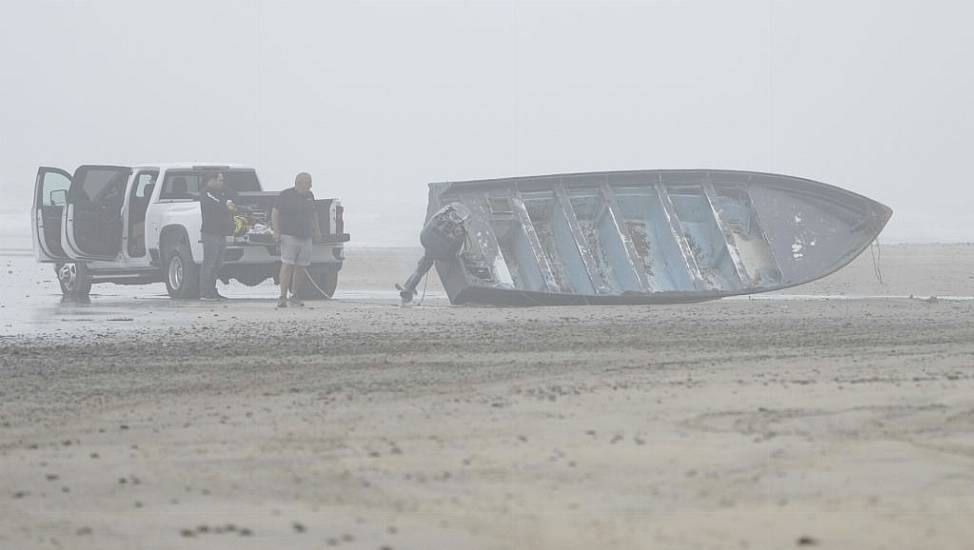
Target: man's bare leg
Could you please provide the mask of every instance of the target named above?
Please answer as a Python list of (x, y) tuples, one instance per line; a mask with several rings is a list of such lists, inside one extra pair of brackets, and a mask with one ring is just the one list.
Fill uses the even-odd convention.
[(285, 299), (288, 297), (288, 292), (291, 287), (292, 281), (292, 274), (294, 270), (294, 266), (286, 263), (282, 263), (279, 275), (280, 298)]
[(305, 271), (306, 268), (296, 265), (292, 267), (292, 281), (290, 287), (291, 295), (297, 297), (299, 290), (304, 285)]

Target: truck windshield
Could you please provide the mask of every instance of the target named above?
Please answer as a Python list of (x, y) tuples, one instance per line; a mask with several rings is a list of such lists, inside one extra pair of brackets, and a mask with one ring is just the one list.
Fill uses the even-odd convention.
[[(204, 172), (199, 170), (168, 170), (166, 174), (160, 198), (165, 199), (196, 199), (199, 194), (199, 190)], [(255, 192), (261, 189), (255, 170), (232, 169), (230, 170), (223, 170), (225, 185), (236, 192)]]

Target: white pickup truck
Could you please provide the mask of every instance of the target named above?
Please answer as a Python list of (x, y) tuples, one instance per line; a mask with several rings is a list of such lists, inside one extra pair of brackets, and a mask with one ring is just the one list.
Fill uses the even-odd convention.
[[(39, 167), (35, 184), (32, 223), (34, 251), (38, 261), (53, 263), (63, 294), (75, 297), (87, 296), (93, 283), (140, 284), (164, 282), (171, 298), (193, 298), (199, 295), (199, 271), (202, 260), (201, 215), (198, 192), (202, 175), (207, 171), (222, 170), (226, 184), (237, 196), (239, 230), (228, 239), (225, 263), (217, 277), (226, 284), (231, 278), (251, 287), (279, 274), (279, 250), (270, 231), (270, 212), (279, 192), (263, 192), (254, 169), (237, 165), (183, 163), (134, 166), (82, 165), (72, 174), (57, 168)], [(336, 288), (339, 272), (344, 261), (343, 248), (350, 236), (344, 231), (343, 209), (338, 199), (315, 200), (323, 239), (315, 241), (310, 272), (317, 287), (306, 285), (302, 293), (305, 298), (331, 297)]]

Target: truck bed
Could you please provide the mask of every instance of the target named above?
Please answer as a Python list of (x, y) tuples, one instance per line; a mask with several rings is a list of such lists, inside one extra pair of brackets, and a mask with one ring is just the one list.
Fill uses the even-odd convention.
[[(271, 212), (280, 192), (265, 192), (239, 193), (237, 202), (238, 210), (238, 215), (247, 218), (249, 228), (234, 237), (234, 243), (241, 245), (258, 245), (265, 246), (274, 242), (271, 227)], [(322, 235), (321, 242), (345, 242), (349, 241), (349, 236), (344, 230), (342, 207), (337, 202), (337, 198), (315, 199), (316, 212)]]

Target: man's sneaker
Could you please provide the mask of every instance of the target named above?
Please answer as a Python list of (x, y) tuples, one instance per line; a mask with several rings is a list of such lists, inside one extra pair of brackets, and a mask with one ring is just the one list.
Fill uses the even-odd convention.
[(277, 308), (285, 308), (288, 306), (288, 302), (286, 298), (281, 296), (277, 302)]
[(230, 299), (218, 293), (213, 296), (219, 301), (227, 301)]
[(199, 297), (201, 301), (213, 302), (220, 301), (220, 298), (216, 296), (212, 295), (203, 295)]
[(296, 307), (303, 307), (304, 305), (303, 301), (300, 300), (297, 296), (293, 295), (291, 295), (288, 300), (290, 304)]

